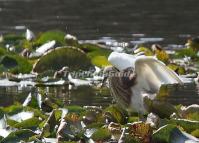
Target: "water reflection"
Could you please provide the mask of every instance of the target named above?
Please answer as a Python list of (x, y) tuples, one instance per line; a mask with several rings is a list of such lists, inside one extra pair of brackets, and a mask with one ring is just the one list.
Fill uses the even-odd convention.
[[(38, 92), (44, 95), (44, 94), (53, 99), (59, 100), (61, 101), (66, 105), (73, 105), (88, 106), (86, 105), (95, 106), (101, 106), (105, 107), (113, 103), (113, 100), (111, 96), (108, 88), (98, 89), (95, 88), (90, 86), (79, 86), (70, 90), (68, 89), (68, 85), (63, 85), (65, 86), (61, 86), (39, 87), (38, 88), (32, 87), (21, 88), (17, 87), (0, 87), (0, 100), (3, 102), (0, 102), (0, 106), (7, 106), (11, 105), (15, 102), (18, 102), (23, 103), (24, 101), (27, 97), (30, 92), (34, 94), (35, 93), (37, 94)], [(161, 91), (166, 92), (162, 94), (168, 93), (168, 95), (170, 95), (165, 98), (168, 102), (175, 104), (184, 104), (182, 105), (198, 104), (199, 102), (199, 85), (195, 85), (194, 83), (187, 83), (189, 84), (181, 85), (168, 85), (164, 87)]]

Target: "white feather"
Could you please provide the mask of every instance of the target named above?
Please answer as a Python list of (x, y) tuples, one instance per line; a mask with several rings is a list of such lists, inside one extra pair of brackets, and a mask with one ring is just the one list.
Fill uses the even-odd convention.
[(178, 75), (173, 71), (168, 68), (165, 64), (153, 57), (141, 56), (130, 55), (125, 53), (122, 53), (112, 52), (109, 57), (108, 59), (111, 64), (121, 71), (129, 67), (133, 67), (135, 71), (137, 77), (136, 80), (136, 85), (131, 88), (132, 93), (131, 102), (132, 105), (135, 110), (142, 113), (146, 111), (145, 110), (143, 100), (144, 97), (147, 96), (151, 99), (154, 99), (160, 88), (162, 84), (182, 84), (182, 81)]

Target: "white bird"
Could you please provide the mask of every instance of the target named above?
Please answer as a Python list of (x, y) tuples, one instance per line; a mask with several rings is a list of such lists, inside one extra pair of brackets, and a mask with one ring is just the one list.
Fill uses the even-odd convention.
[[(137, 56), (131, 55), (124, 53), (112, 52), (107, 60), (115, 67), (115, 71), (119, 70), (118, 71), (119, 75), (124, 77), (112, 77), (112, 80), (109, 80), (109, 84), (111, 83), (110, 87), (114, 96), (120, 96), (118, 101), (119, 103), (122, 99), (129, 103), (131, 107), (135, 110), (140, 113), (144, 113), (148, 110), (146, 110), (146, 106), (144, 104), (144, 98), (147, 97), (152, 100), (156, 97), (156, 95), (159, 91), (161, 85), (166, 84), (182, 84), (182, 80), (179, 78), (177, 74), (168, 68), (165, 64), (153, 57), (141, 56)], [(109, 69), (107, 68), (106, 70), (110, 73)], [(122, 74), (128, 74), (126, 75), (120, 75)], [(110, 76), (116, 76), (114, 75), (110, 74), (112, 75)]]
[(26, 39), (26, 40), (30, 41), (34, 39), (35, 38), (35, 34), (31, 31), (32, 30), (26, 29), (26, 35), (25, 33)]

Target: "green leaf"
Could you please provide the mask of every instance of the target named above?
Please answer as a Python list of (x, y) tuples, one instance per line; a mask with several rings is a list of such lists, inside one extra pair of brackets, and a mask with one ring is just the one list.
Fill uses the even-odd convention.
[(33, 118), (28, 119), (14, 125), (15, 128), (26, 129), (34, 129), (38, 127), (41, 122), (38, 118), (33, 117)]
[(14, 143), (18, 142), (22, 140), (24, 141), (28, 141), (29, 138), (35, 135), (36, 135), (33, 131), (26, 129), (22, 129), (24, 130), (19, 130), (11, 133), (5, 138), (0, 142), (3, 143)]

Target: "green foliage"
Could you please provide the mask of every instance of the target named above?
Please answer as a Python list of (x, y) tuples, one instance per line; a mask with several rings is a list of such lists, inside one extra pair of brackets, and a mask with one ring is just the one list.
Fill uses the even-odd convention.
[(80, 48), (87, 53), (88, 56), (91, 60), (93, 64), (99, 67), (104, 67), (108, 65), (110, 65), (110, 63), (108, 61), (108, 57), (111, 52), (111, 50), (105, 49), (97, 45), (91, 44), (83, 44), (79, 46), (81, 47)]
[(162, 123), (165, 124), (170, 124), (182, 127), (186, 132), (190, 133), (195, 130), (198, 129), (199, 129), (199, 122), (198, 121), (194, 121), (181, 119), (173, 119), (167, 120), (169, 119), (166, 119), (162, 120)]
[(187, 115), (186, 114), (186, 119), (197, 121), (199, 121), (199, 113), (197, 112), (193, 113), (191, 113)]
[(24, 111), (29, 111), (34, 113), (34, 117), (39, 117), (43, 119), (46, 119), (48, 117), (44, 114), (45, 113), (41, 111), (41, 110), (30, 107), (24, 107)]
[(2, 140), (1, 139), (1, 143), (14, 143), (22, 141), (20, 140), (24, 141), (28, 141), (30, 137), (35, 136), (36, 134), (30, 130), (26, 129), (22, 129), (22, 130), (15, 131), (11, 133), (5, 138)]
[(199, 129), (197, 129), (193, 131), (192, 130), (191, 135), (193, 135), (195, 137), (199, 138)]
[(175, 54), (176, 58), (184, 58), (185, 56), (190, 57), (193, 59), (198, 59), (197, 55), (197, 51), (196, 53), (193, 49), (189, 48), (185, 48), (187, 49), (183, 49), (176, 51), (176, 56)]
[(74, 106), (68, 106), (64, 107), (67, 108), (69, 113), (75, 113), (80, 114), (86, 111), (84, 110), (86, 109), (81, 108), (83, 107), (72, 105)]
[(12, 105), (8, 107), (4, 107), (4, 108), (1, 107), (3, 111), (9, 115), (13, 115), (18, 113), (22, 111), (23, 110), (23, 106), (19, 104), (15, 104), (17, 105)]
[(22, 74), (26, 73), (30, 73), (30, 72), (32, 69), (32, 64), (30, 64), (28, 60), (26, 58), (16, 55), (12, 55), (13, 58), (17, 61), (18, 65), (16, 68), (12, 69), (11, 68), (11, 72), (15, 74), (22, 73)]
[(49, 31), (45, 32), (42, 34), (40, 36), (36, 42), (36, 43), (41, 45), (47, 42), (54, 40), (59, 44), (63, 46), (64, 44), (65, 46), (65, 41), (64, 36), (65, 38), (65, 33), (57, 30), (51, 30), (53, 31)]
[(106, 141), (111, 138), (111, 133), (107, 130), (109, 129), (103, 128), (98, 129), (95, 133), (92, 133), (94, 134), (90, 137), (95, 141)]
[(6, 121), (9, 126), (14, 127), (16, 123), (17, 124), (20, 123), (16, 121), (8, 118), (7, 117)]
[(152, 142), (157, 143), (170, 143), (172, 140), (171, 135), (175, 132), (179, 132), (179, 129), (174, 125), (168, 124), (170, 125), (167, 125), (156, 131), (152, 136)]
[[(40, 58), (40, 59), (36, 64), (34, 68), (34, 71), (41, 73), (47, 70), (52, 70), (56, 71), (61, 69), (62, 67), (67, 66), (73, 71), (74, 70), (88, 70), (92, 65), (90, 61), (85, 54), (81, 52), (76, 49), (72, 49), (67, 47), (62, 47), (64, 48), (57, 49)], [(83, 63), (85, 64), (82, 64)]]
[(131, 123), (139, 121), (139, 117), (135, 116), (132, 116), (128, 118), (128, 122)]
[(168, 64), (167, 66), (178, 74), (181, 75), (185, 75), (186, 73), (186, 71), (184, 67), (179, 66), (175, 64)]
[(0, 56), (2, 56), (7, 53), (6, 49), (5, 48), (1, 48), (0, 46)]
[(105, 109), (105, 116), (109, 116), (109, 119), (110, 117), (113, 121), (114, 122), (122, 124), (125, 124), (127, 121), (128, 113), (124, 110), (118, 106), (114, 105), (112, 105), (108, 107)]
[(145, 47), (140, 47), (137, 49), (137, 53), (134, 54), (137, 54), (141, 52), (145, 52), (143, 53), (147, 56), (153, 56), (154, 54), (153, 53), (149, 48)]
[(141, 143), (136, 139), (134, 139), (136, 138), (130, 135), (127, 135), (124, 140), (125, 143)]
[(21, 35), (12, 34), (8, 34), (4, 36), (4, 43), (8, 44), (17, 45), (21, 42), (20, 41), (25, 39), (25, 37)]
[(0, 49), (0, 57), (1, 61), (0, 65), (1, 69), (0, 67), (0, 72), (8, 71), (15, 74), (22, 73), (28, 73), (32, 70), (32, 66), (27, 59), (16, 54), (9, 52), (8, 53), (5, 49), (1, 48)]
[(33, 118), (28, 119), (14, 125), (15, 128), (24, 129), (36, 129), (39, 125), (41, 122), (38, 118), (33, 117)]

